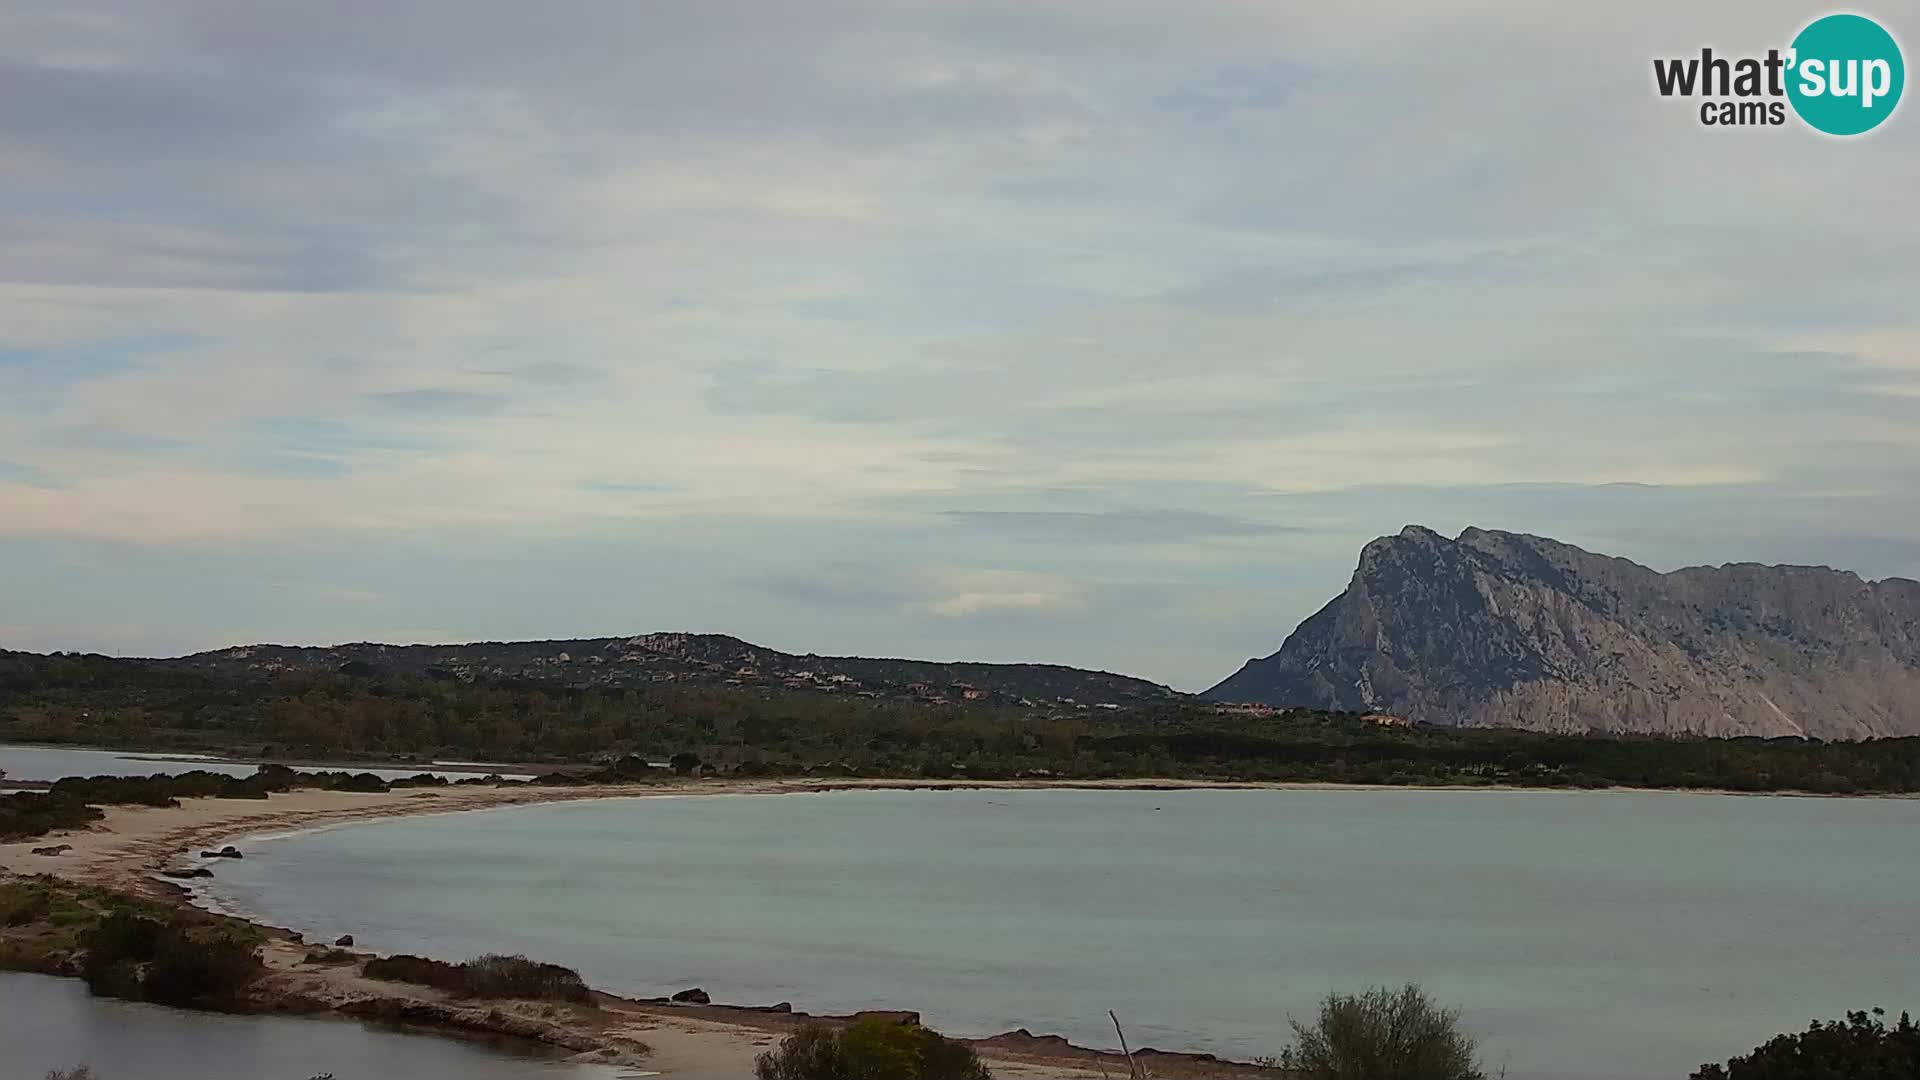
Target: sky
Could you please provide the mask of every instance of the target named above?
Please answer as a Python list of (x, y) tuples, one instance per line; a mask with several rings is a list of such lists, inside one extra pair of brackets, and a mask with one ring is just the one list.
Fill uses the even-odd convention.
[[(1920, 572), (1920, 102), (1858, 139), (1827, 138), (1801, 127), (1705, 129), (1690, 104), (1654, 94), (1651, 59), (1716, 51), (1765, 54), (1826, 9), (1780, 2), (1575, 4), (1190, 0), (553, 0), (121, 0), (0, 2), (0, 647), (164, 656), (242, 642), (459, 641), (703, 630), (792, 651), (1078, 664), (1200, 690), (1264, 653), (1345, 585), (1362, 544), (1411, 523), (1535, 532), (1658, 567), (1750, 560), (1834, 565), (1875, 578)], [(1916, 55), (1920, 7), (1889, 3), (1875, 13)]]

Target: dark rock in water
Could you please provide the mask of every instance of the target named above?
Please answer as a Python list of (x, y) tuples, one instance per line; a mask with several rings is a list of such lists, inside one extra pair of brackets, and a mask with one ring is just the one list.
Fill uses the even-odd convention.
[(212, 871), (204, 867), (191, 867), (187, 868), (171, 868), (160, 871), (161, 875), (169, 878), (180, 879), (211, 878), (214, 876)]
[(673, 994), (670, 1000), (676, 1003), (706, 1005), (711, 1003), (710, 996), (702, 989), (696, 987)]
[(31, 848), (31, 854), (45, 856), (59, 856), (72, 849), (70, 844), (57, 844), (53, 845)]
[(200, 853), (202, 858), (227, 858), (238, 859), (243, 857), (241, 852), (235, 846), (229, 845), (217, 850), (204, 850)]
[(338, 947), (351, 947), (356, 943), (352, 934), (343, 934), (335, 939), (334, 945)]

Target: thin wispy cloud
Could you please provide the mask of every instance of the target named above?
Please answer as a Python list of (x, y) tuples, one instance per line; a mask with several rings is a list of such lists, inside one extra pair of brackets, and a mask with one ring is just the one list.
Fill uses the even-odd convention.
[[(1920, 435), (1920, 216), (1920, 131), (1909, 106), (1872, 137), (1848, 143), (1789, 130), (1707, 131), (1653, 95), (1647, 61), (1700, 45), (1775, 45), (1809, 15), (1788, 3), (1545, 9), (1519, 2), (1316, 10), (1219, 2), (949, 0), (525, 5), (496, 0), (231, 5), (210, 0), (24, 0), (0, 10), (0, 582), (9, 603), (2, 644), (167, 651), (232, 639), (372, 638), (409, 627), (476, 639), (685, 628), (732, 632), (790, 649), (1073, 661), (1197, 687), (1264, 651), (1343, 583), (1361, 543), (1411, 521), (1543, 532), (1661, 565), (1736, 559), (1827, 561), (1873, 575), (1920, 573), (1920, 475), (1911, 464)], [(92, 578), (62, 563), (79, 548), (98, 555)]]

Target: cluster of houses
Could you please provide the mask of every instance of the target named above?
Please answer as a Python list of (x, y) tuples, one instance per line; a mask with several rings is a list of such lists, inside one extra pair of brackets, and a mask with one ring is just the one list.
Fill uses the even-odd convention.
[[(1287, 710), (1264, 704), (1223, 702), (1213, 704), (1214, 715), (1256, 719), (1265, 719)], [(1358, 719), (1385, 727), (1412, 727), (1411, 721), (1406, 718), (1378, 712), (1361, 715)]]

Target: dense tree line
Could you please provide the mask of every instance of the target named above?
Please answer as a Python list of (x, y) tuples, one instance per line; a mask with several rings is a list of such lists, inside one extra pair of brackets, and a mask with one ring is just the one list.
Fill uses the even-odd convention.
[(1890, 1027), (1886, 1022), (1884, 1009), (1848, 1012), (1844, 1021), (1812, 1022), (1806, 1031), (1777, 1036), (1748, 1054), (1732, 1058), (1723, 1065), (1708, 1063), (1692, 1074), (1690, 1080), (1910, 1080), (1920, 1076), (1920, 1027), (1904, 1011)]
[(1357, 716), (1299, 710), (1258, 717), (1181, 699), (1122, 709), (948, 705), (820, 692), (662, 684), (634, 688), (583, 687), (532, 679), (470, 682), (430, 675), (300, 674), (230, 677), (89, 656), (29, 657), (0, 655), (0, 740), (225, 751), (270, 759), (411, 760), (451, 757), (575, 766), (624, 758), (675, 762), (676, 770), (765, 775), (797, 774), (985, 778), (1043, 775), (1065, 778), (1166, 777), (1388, 784), (1523, 785), (1557, 787), (1629, 786), (1858, 793), (1920, 791), (1920, 738), (1831, 743), (1800, 739), (1580, 736), (1498, 730), (1381, 726)]

